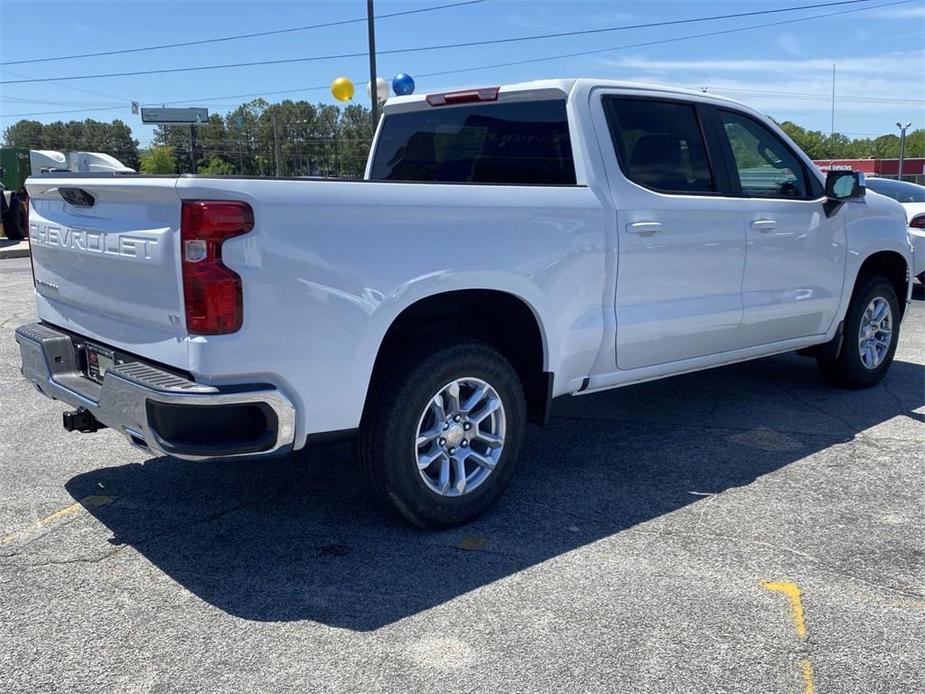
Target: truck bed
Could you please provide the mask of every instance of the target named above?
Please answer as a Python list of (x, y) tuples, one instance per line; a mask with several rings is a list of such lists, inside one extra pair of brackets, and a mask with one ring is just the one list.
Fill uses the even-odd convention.
[[(605, 228), (612, 222), (598, 196), (585, 186), (443, 184), (186, 176), (68, 175), (29, 179), (34, 212), (30, 220), (39, 317), (50, 324), (129, 353), (192, 374), (195, 381), (216, 386), (246, 381), (272, 384), (288, 394), (298, 408), (297, 447), (308, 433), (353, 428), (357, 423), (357, 403), (363, 401), (376, 350), (391, 321), (415, 298), (439, 291), (496, 287), (500, 278), (561, 336), (561, 343), (548, 346), (551, 359), (568, 353), (560, 386), (565, 392), (571, 375), (586, 370), (599, 351), (603, 308)], [(208, 336), (190, 335), (184, 322), (179, 226), (182, 200), (240, 200), (252, 205), (255, 221), (254, 231), (224, 242), (223, 262), (243, 279), (244, 325), (236, 334)], [(61, 195), (77, 188), (93, 198), (93, 206), (70, 205)], [(330, 393), (323, 402), (311, 399), (314, 392)]]

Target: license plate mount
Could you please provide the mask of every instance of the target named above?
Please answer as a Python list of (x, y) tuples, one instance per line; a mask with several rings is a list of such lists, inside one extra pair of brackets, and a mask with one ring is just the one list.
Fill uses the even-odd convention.
[(90, 343), (85, 344), (86, 354), (86, 375), (92, 380), (98, 383), (102, 384), (105, 373), (109, 369), (115, 364), (113, 351)]

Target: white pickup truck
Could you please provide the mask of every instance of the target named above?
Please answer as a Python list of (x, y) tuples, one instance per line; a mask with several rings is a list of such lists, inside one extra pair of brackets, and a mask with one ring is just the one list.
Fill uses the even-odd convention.
[(904, 212), (896, 202), (865, 191), (863, 175), (839, 170), (824, 176), (769, 119), (739, 103), (716, 96), (649, 85), (569, 79), (395, 98), (386, 103), (363, 181), (284, 180), (202, 176), (58, 175), (29, 178), (31, 239), (39, 322), (18, 328), (23, 373), (42, 393), (78, 408), (64, 414), (65, 429), (87, 431), (109, 426), (148, 451), (189, 459), (280, 455), (342, 436), (355, 437), (359, 466), (374, 493), (416, 525), (437, 527), (463, 523), (482, 513), (500, 496), (514, 471), (528, 421), (543, 423), (554, 397), (587, 393), (799, 349), (816, 357), (825, 376), (844, 387), (869, 387), (884, 377), (891, 363), (911, 290), (911, 249)]

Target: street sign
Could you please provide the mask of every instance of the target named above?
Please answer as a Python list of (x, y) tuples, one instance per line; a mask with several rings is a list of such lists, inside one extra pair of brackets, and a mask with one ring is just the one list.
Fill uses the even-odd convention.
[(208, 109), (196, 107), (186, 108), (156, 108), (142, 107), (141, 110), (142, 123), (164, 123), (168, 124), (191, 123), (203, 123), (208, 122)]

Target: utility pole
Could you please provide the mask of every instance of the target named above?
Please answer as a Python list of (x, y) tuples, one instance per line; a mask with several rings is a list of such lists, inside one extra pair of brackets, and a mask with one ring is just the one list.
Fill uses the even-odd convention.
[(902, 181), (903, 173), (904, 154), (906, 135), (907, 129), (911, 126), (911, 122), (907, 122), (904, 126), (901, 122), (897, 122), (896, 125), (901, 130), (900, 140), (900, 144), (898, 166), (898, 180)]
[(275, 172), (276, 177), (282, 177), (281, 171), (280, 152), (276, 114), (275, 109), (272, 113), (272, 120), (274, 139), (274, 150)]
[(191, 123), (190, 126), (190, 165), (191, 173), (196, 174), (197, 170), (195, 151), (196, 144), (195, 131), (195, 124)]
[(835, 95), (836, 73), (836, 67), (833, 62), (832, 75), (832, 85), (831, 108), (831, 120), (830, 137), (834, 143), (835, 125)]
[(378, 114), (379, 109), (377, 89), (377, 78), (375, 36), (374, 5), (373, 0), (367, 0), (369, 61), (372, 127), (374, 132), (378, 124), (379, 115)]

